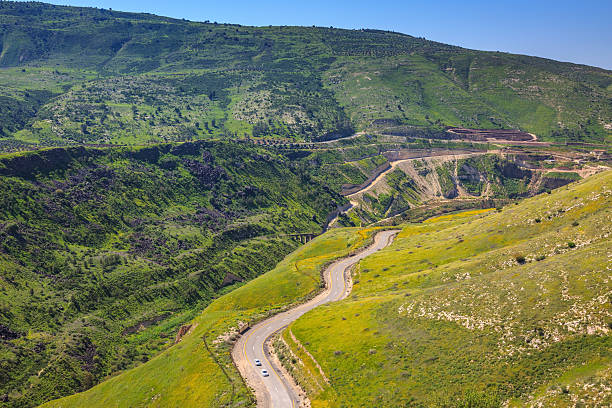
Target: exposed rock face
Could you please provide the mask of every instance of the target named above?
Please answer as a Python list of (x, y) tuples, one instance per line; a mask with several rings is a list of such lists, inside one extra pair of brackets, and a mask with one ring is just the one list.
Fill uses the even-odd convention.
[(72, 161), (83, 157), (88, 154), (92, 155), (96, 155), (97, 151), (93, 150), (88, 151), (83, 147), (71, 147), (67, 148), (58, 148), (46, 150), (40, 150), (17, 156), (4, 158), (0, 162), (0, 175), (5, 176), (15, 176), (30, 179), (35, 178), (36, 173), (41, 173), (46, 174), (52, 171), (66, 170)]
[(130, 155), (137, 160), (145, 161), (151, 163), (157, 163), (160, 157), (160, 149), (156, 146), (151, 147), (147, 147), (139, 149), (131, 153)]
[(458, 191), (456, 185), (453, 185), (453, 187), (449, 189), (442, 192), (445, 199), (452, 199), (457, 197), (458, 195)]
[(230, 285), (236, 282), (240, 282), (244, 281), (244, 279), (230, 272), (228, 272), (225, 277), (221, 285), (223, 287)]
[(570, 183), (575, 180), (566, 178), (548, 177), (543, 177), (542, 182), (540, 186), (540, 190), (542, 191), (555, 189), (566, 185)]
[(466, 164), (462, 165), (458, 172), (458, 178), (462, 181), (474, 182), (478, 182), (481, 181), (481, 175), (478, 171), (478, 170)]

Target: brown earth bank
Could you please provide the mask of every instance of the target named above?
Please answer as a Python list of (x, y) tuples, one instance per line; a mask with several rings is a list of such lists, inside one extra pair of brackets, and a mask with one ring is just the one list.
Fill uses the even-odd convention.
[(535, 135), (514, 129), (479, 129), (457, 128), (450, 128), (446, 131), (453, 135), (457, 135), (462, 138), (477, 141), (486, 141), (488, 140), (521, 142), (530, 141), (535, 141), (538, 139)]

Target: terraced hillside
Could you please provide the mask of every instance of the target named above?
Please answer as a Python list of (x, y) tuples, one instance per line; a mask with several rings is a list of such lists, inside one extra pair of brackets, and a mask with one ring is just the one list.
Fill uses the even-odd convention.
[(179, 327), (202, 311), (215, 297), (271, 269), (299, 244), (285, 234), (300, 232), (319, 232), (329, 212), (343, 199), (281, 157), (265, 150), (234, 143), (195, 142), (180, 144), (154, 145), (144, 148), (58, 148), (0, 156), (0, 406), (20, 407), (34, 406), (50, 399), (85, 390), (108, 376), (146, 361), (173, 343)]
[(284, 351), (283, 358), (295, 371), (302, 372), (302, 385), (309, 394), (313, 407), (356, 406), (476, 406), (480, 407), (515, 406), (606, 406), (612, 402), (612, 338), (611, 245), (612, 172), (608, 171), (498, 210), (480, 210), (438, 217), (418, 224), (407, 224), (391, 246), (362, 261), (355, 273), (353, 292), (347, 300), (315, 309), (292, 324), (282, 337), (289, 348)]
[(0, 6), (0, 146), (5, 150), (21, 149), (33, 145), (53, 145), (75, 143), (107, 143), (134, 144), (178, 140), (255, 137), (318, 140), (332, 138), (365, 129), (431, 137), (447, 137), (444, 127), (491, 128), (518, 128), (546, 140), (609, 143), (612, 137), (612, 73), (603, 69), (505, 53), (468, 50), (402, 34), (372, 30), (345, 30), (315, 27), (253, 27), (205, 22), (201, 23), (154, 16), (99, 9), (54, 6), (37, 2), (4, 2)]
[[(551, 156), (509, 154), (498, 152), (470, 152), (450, 151), (449, 154), (434, 155), (420, 159), (402, 159), (391, 162), (389, 169), (384, 172), (366, 188), (346, 196), (359, 207), (351, 217), (360, 224), (400, 215), (406, 217), (424, 206), (433, 206), (454, 205), (458, 208), (488, 208), (514, 200), (535, 195), (567, 184), (582, 178), (580, 174), (589, 174), (606, 168), (597, 163), (583, 164), (560, 172), (541, 166), (546, 163), (542, 158)], [(538, 165), (526, 167), (525, 160)]]
[(336, 221), (342, 225), (366, 225), (383, 220), (387, 223), (405, 220), (422, 220), (437, 214), (472, 208), (491, 208), (534, 195), (559, 187), (609, 168), (612, 162), (606, 157), (598, 157), (590, 152), (583, 152), (545, 148), (510, 148), (493, 144), (476, 144), (439, 141), (429, 144), (424, 141), (402, 142), (403, 137), (369, 136), (371, 144), (364, 142), (364, 137), (352, 139), (332, 148), (309, 151), (285, 150), (286, 155), (293, 157), (308, 171), (350, 200), (354, 207)]

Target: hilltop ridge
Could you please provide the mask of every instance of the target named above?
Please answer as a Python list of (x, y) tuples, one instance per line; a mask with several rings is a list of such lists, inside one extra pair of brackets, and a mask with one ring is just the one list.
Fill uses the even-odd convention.
[(100, 9), (48, 5), (43, 3), (1, 2), (0, 7), (0, 85), (0, 147), (7, 150), (36, 145), (58, 145), (80, 143), (140, 144), (153, 142), (213, 138), (288, 138), (294, 140), (322, 140), (350, 134), (356, 130), (446, 138), (446, 127), (489, 128), (514, 128), (537, 134), (541, 140), (609, 143), (612, 133), (612, 72), (598, 68), (514, 54), (470, 50), (398, 33), (375, 30), (352, 30), (317, 27), (256, 27), (181, 20), (151, 15)]

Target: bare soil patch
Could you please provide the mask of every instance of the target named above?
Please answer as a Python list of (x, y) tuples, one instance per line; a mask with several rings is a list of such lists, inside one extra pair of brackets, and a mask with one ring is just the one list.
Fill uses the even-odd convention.
[(524, 142), (536, 141), (537, 139), (535, 135), (514, 129), (479, 129), (457, 128), (450, 128), (446, 131), (453, 135), (457, 135), (462, 138), (474, 141), (501, 141)]

